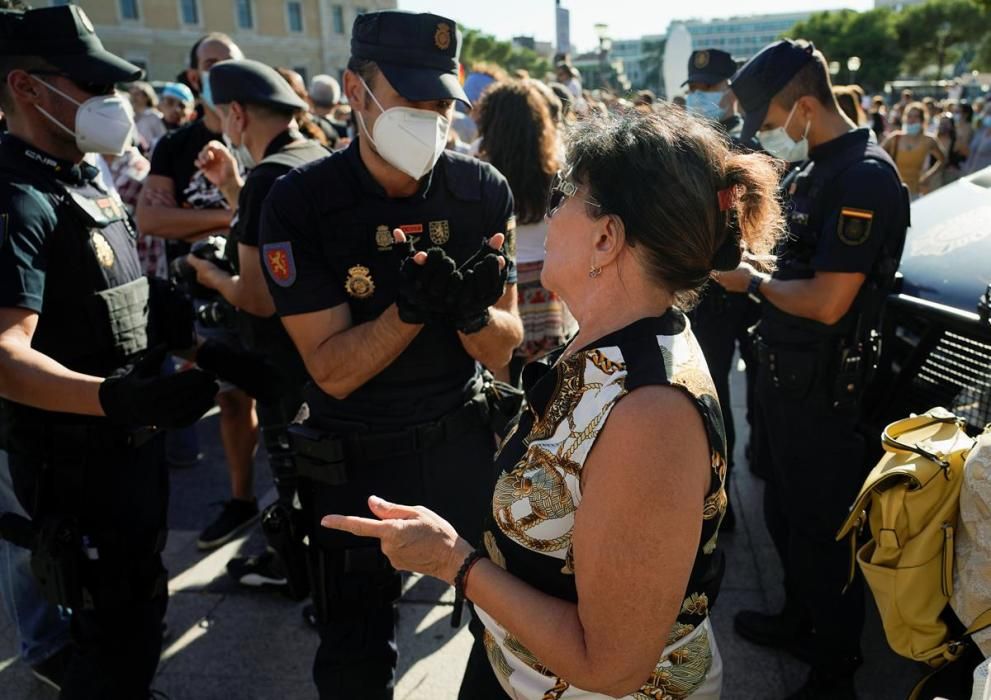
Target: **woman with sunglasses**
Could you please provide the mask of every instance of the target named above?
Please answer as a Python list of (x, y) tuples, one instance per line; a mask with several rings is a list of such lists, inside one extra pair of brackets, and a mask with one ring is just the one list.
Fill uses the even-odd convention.
[(540, 281), (547, 227), (545, 208), (555, 174), (560, 168), (559, 138), (547, 101), (531, 81), (514, 80), (494, 84), (485, 91), (478, 106), (479, 157), (495, 166), (507, 179), (514, 195), (516, 221), (516, 256), (520, 315), (524, 326), (524, 343), (515, 350), (509, 369), (511, 383), (517, 384), (523, 366), (561, 345), (574, 330), (574, 321), (560, 297), (544, 287)]
[(744, 255), (760, 258), (770, 251), (783, 228), (776, 197), (777, 171), (766, 155), (731, 153), (725, 139), (706, 124), (676, 108), (663, 107), (656, 113), (582, 122), (570, 138), (567, 173), (555, 183), (550, 200), (543, 284), (563, 298), (579, 322), (579, 334), (566, 346), (524, 369), (528, 408), (500, 453), (490, 513), (478, 551), (429, 509), (369, 499), (371, 510), (380, 520), (327, 515), (323, 525), (382, 540), (381, 547), (396, 568), (422, 572), (456, 585), (456, 602), (467, 597), (475, 606), (475, 642), (460, 693), (465, 700), (570, 698), (719, 698), (722, 666), (708, 616), (719, 590), (723, 563), (716, 536), (726, 507), (724, 429), (713, 383), (684, 312), (714, 271), (734, 269)]

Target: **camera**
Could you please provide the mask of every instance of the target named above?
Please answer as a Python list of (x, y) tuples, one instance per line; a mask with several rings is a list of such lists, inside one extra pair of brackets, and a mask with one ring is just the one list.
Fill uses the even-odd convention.
[(195, 317), (203, 326), (212, 328), (221, 327), (229, 327), (233, 326), (236, 320), (236, 309), (223, 298), (213, 301), (195, 305)]
[[(170, 275), (175, 284), (190, 298), (211, 300), (219, 297), (219, 293), (198, 283), (195, 269), (190, 265), (184, 257), (179, 257), (172, 261), (170, 268)], [(195, 257), (210, 262), (228, 273), (233, 274), (233, 268), (227, 259), (226, 252), (227, 238), (220, 236), (212, 236), (193, 243), (190, 252)]]

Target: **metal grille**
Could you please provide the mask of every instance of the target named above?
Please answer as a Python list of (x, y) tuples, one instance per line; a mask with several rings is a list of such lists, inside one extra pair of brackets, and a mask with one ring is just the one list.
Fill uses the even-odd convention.
[(925, 359), (912, 384), (912, 404), (932, 406), (942, 405), (967, 421), (974, 428), (982, 427), (991, 421), (991, 345), (945, 329), (934, 348)]

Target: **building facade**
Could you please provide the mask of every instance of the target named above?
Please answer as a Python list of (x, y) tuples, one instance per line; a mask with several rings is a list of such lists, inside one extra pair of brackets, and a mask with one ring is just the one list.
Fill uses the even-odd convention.
[(613, 40), (609, 59), (622, 61), (623, 70), (633, 90), (649, 89), (657, 93), (661, 90), (661, 77), (663, 73), (663, 43), (666, 35), (660, 34), (654, 35), (645, 35), (637, 39), (627, 39)]
[[(247, 57), (275, 66), (285, 66), (298, 70), (307, 82), (314, 74), (325, 73), (340, 78), (349, 57), (351, 28), (356, 16), (367, 11), (397, 8), (397, 0), (360, 0), (356, 2), (344, 0), (76, 0), (93, 22), (100, 37), (107, 49), (145, 68), (150, 80), (174, 80), (179, 72), (188, 67), (190, 49), (198, 38), (208, 32), (222, 32), (230, 35)], [(63, 0), (51, 0), (50, 4), (68, 4)]]
[(811, 17), (812, 12), (787, 13), (733, 17), (724, 19), (700, 20), (674, 20), (672, 24), (684, 24), (691, 35), (694, 49), (719, 49), (731, 54), (733, 58), (739, 62), (748, 60), (762, 48), (776, 40), (796, 24)]

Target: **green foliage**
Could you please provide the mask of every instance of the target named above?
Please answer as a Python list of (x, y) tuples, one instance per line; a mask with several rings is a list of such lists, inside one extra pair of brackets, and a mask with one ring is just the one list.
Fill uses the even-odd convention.
[(837, 61), (840, 65), (840, 73), (834, 77), (834, 83), (847, 84), (852, 77), (846, 67), (848, 58), (858, 56), (861, 60), (861, 67), (856, 76), (856, 81), (870, 91), (879, 91), (885, 82), (898, 76), (903, 53), (898, 44), (896, 13), (888, 8), (879, 8), (861, 13), (851, 10), (815, 13), (806, 21), (796, 24), (785, 36), (796, 39), (801, 38), (810, 40), (822, 51), (828, 62)]
[(783, 36), (791, 38), (805, 38), (813, 41), (829, 61), (839, 61), (841, 68), (834, 81), (843, 85), (851, 79), (845, 62), (851, 56), (860, 56), (862, 66), (855, 79), (871, 91), (878, 91), (884, 83), (906, 73), (917, 74), (935, 68), (932, 77), (950, 77), (954, 66), (962, 63), (968, 69), (991, 70), (991, 0), (929, 0), (922, 4), (908, 6), (899, 11), (888, 8), (880, 8), (860, 13), (850, 10), (816, 13), (806, 21), (798, 23)]
[(543, 78), (544, 74), (551, 70), (550, 62), (532, 50), (515, 46), (511, 42), (499, 40), (492, 36), (473, 29), (464, 29), (463, 34), (463, 42), (461, 54), (461, 61), (469, 71), (474, 64), (483, 62), (497, 65), (510, 72), (520, 69), (527, 70), (532, 77)]

